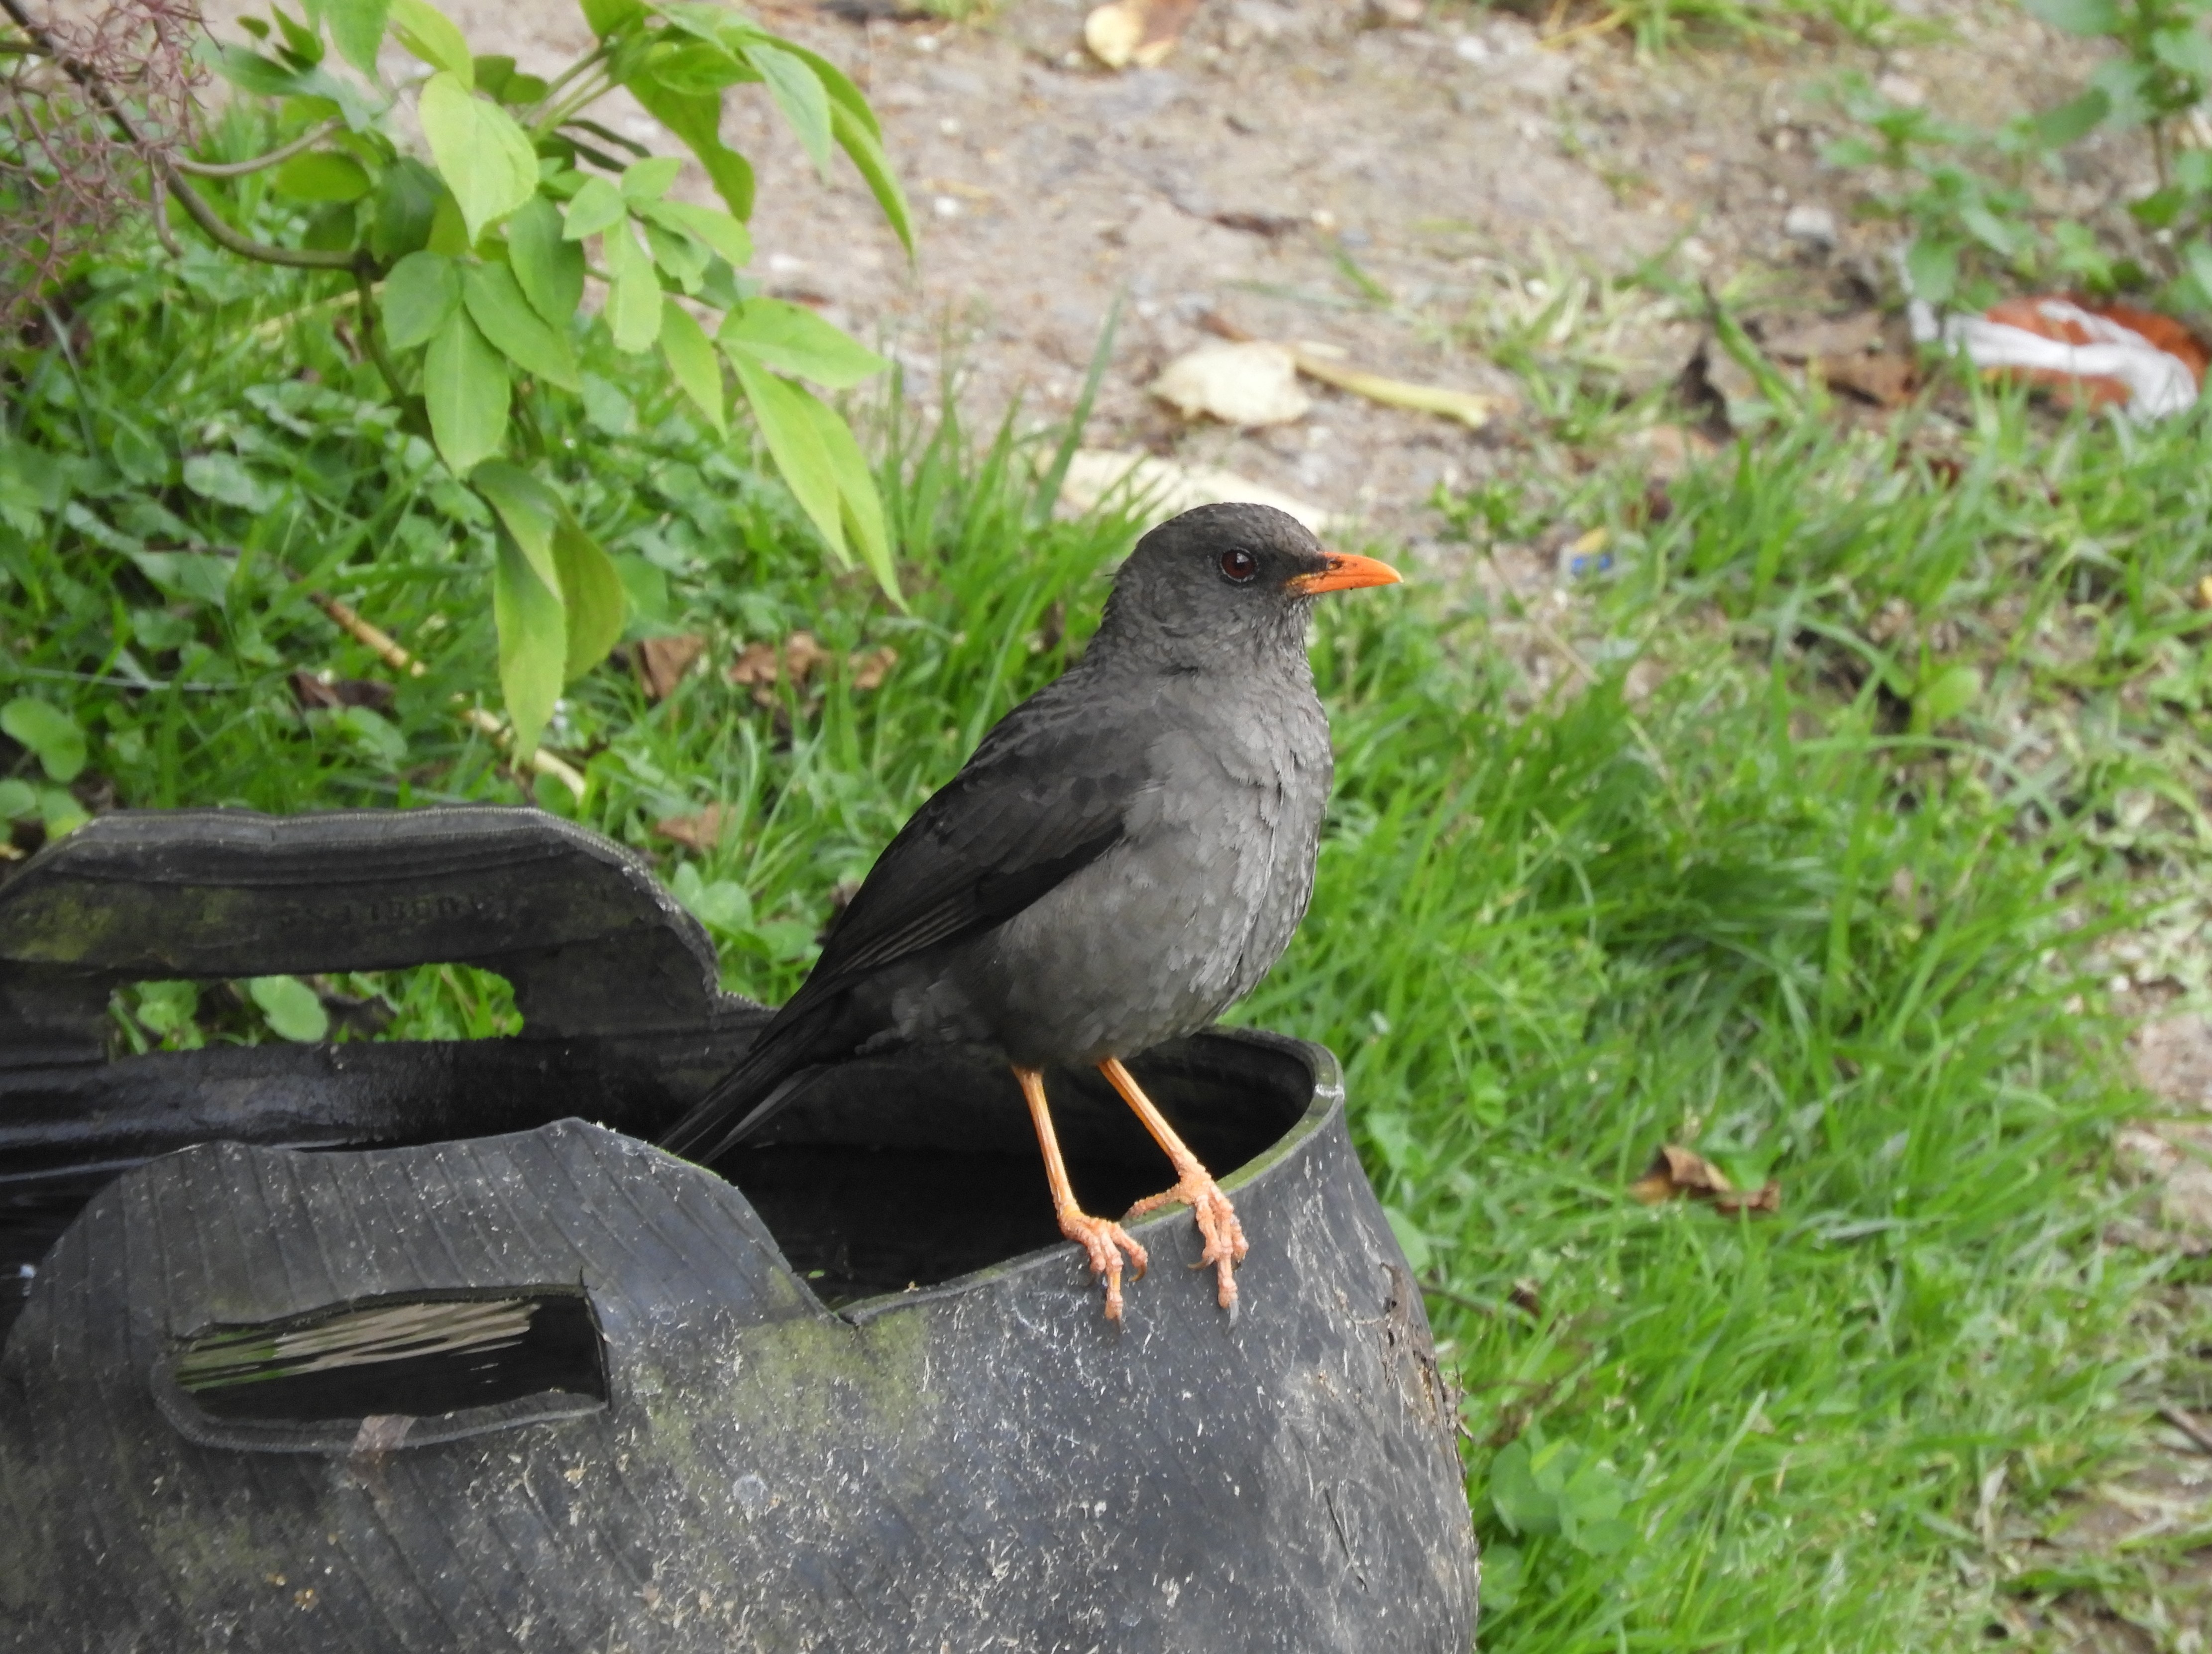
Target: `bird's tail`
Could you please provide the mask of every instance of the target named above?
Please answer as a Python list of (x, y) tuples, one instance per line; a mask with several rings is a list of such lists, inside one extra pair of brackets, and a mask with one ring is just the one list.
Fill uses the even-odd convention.
[(659, 1146), (672, 1153), (702, 1164), (710, 1164), (759, 1128), (797, 1096), (823, 1066), (813, 1050), (826, 1020), (820, 1008), (811, 1014), (772, 1020), (740, 1062), (659, 1139)]

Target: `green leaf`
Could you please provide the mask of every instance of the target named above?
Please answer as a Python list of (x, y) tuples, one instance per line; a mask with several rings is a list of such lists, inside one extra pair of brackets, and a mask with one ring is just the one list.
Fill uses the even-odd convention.
[(672, 297), (663, 298), (659, 344), (672, 377), (688, 398), (705, 413), (718, 435), (728, 435), (720, 362), (700, 324)]
[(617, 349), (635, 355), (650, 349), (659, 337), (662, 295), (651, 262), (625, 223), (611, 228), (602, 237), (604, 259), (611, 284), (605, 313)]
[(696, 294), (713, 256), (707, 247), (685, 233), (670, 230), (657, 222), (647, 222), (643, 227), (646, 244), (655, 265), (690, 294)]
[(507, 260), (532, 307), (558, 331), (565, 328), (584, 295), (584, 247), (562, 238), (559, 209), (541, 195), (534, 195), (507, 222)]
[(826, 179), (833, 136), (830, 98), (811, 66), (793, 54), (774, 46), (755, 45), (747, 49), (746, 58), (762, 74), (775, 100), (821, 175)]
[(306, 201), (345, 203), (357, 200), (368, 193), (372, 184), (367, 171), (353, 157), (331, 151), (313, 151), (291, 157), (277, 167), (272, 179), (278, 192)]
[(319, 68), (289, 69), (238, 46), (209, 44), (198, 54), (226, 79), (258, 97), (322, 99), (341, 113), (349, 129), (357, 132), (368, 131), (380, 112), (379, 106), (364, 97), (358, 87)]
[(0, 708), (0, 731), (33, 753), (51, 781), (64, 784), (75, 779), (87, 762), (87, 738), (76, 721), (65, 711), (43, 700), (21, 696)]
[(217, 44), (206, 54), (221, 76), (253, 96), (281, 97), (298, 94), (301, 88), (302, 73), (288, 68), (244, 47), (233, 44)]
[(1557, 1490), (1540, 1485), (1533, 1458), (1530, 1438), (1524, 1434), (1499, 1450), (1491, 1465), (1488, 1493), (1492, 1509), (1504, 1523), (1516, 1535), (1553, 1533), (1559, 1529)]
[(470, 484), (494, 508), (502, 526), (515, 543), (529, 566), (549, 588), (559, 592), (561, 586), (554, 549), (555, 533), (562, 520), (562, 504), (549, 485), (523, 469), (506, 460), (490, 459), (477, 466), (469, 477)]
[(572, 391), (581, 390), (576, 362), (566, 335), (548, 324), (526, 299), (515, 273), (505, 264), (471, 264), (462, 268), (462, 288), (470, 315), (489, 342), (520, 368), (550, 383)]
[(802, 306), (782, 301), (755, 297), (725, 319), (717, 337), (726, 352), (743, 352), (769, 368), (836, 389), (848, 388), (887, 368), (888, 362)]
[(833, 103), (844, 109), (866, 132), (880, 143), (882, 135), (879, 122), (859, 87), (832, 62), (793, 41), (779, 39), (776, 44), (782, 50), (800, 59), (812, 70)]
[(2126, 210), (2139, 222), (2154, 228), (2167, 228), (2174, 223), (2190, 201), (2187, 192), (2176, 185), (2168, 185), (2129, 204)]
[(565, 681), (574, 681), (604, 660), (622, 635), (627, 612), (626, 591), (617, 569), (601, 546), (564, 508), (554, 537), (553, 550), (566, 616)]
[(645, 15), (646, 8), (640, 0), (581, 0), (581, 9), (587, 24), (596, 36), (603, 40)]
[(401, 45), (418, 58), (457, 77), (465, 90), (474, 88), (474, 63), (465, 37), (458, 27), (426, 0), (390, 0), (389, 15), (392, 29)]
[(1383, 1210), (1386, 1221), (1409, 1266), (1418, 1276), (1429, 1272), (1434, 1258), (1433, 1246), (1428, 1236), (1411, 1216), (1395, 1206), (1386, 1206)]
[(132, 563), (157, 587), (171, 596), (224, 607), (235, 565), (232, 560), (212, 554), (159, 551), (136, 551), (130, 554)]
[(516, 71), (516, 60), (511, 56), (501, 54), (477, 54), (472, 59), (475, 88), (494, 99), (504, 102), (506, 88)]
[(638, 161), (625, 169), (621, 178), (621, 196), (632, 209), (642, 208), (662, 198), (680, 173), (683, 161), (678, 157), (656, 155)]
[(730, 880), (705, 881), (693, 861), (680, 862), (670, 881), (670, 891), (681, 904), (710, 929), (733, 935), (749, 931), (753, 924), (753, 911), (749, 894), (742, 885)]
[(2117, 32), (2122, 21), (2116, 0), (2021, 0), (2025, 9), (2033, 15), (2064, 33), (2085, 36), (2109, 34)]
[(429, 344), (425, 362), (423, 393), (435, 446), (451, 470), (461, 477), (502, 447), (508, 413), (510, 385), (504, 361), (485, 340), (464, 309), (457, 307)]
[(2152, 48), (2158, 60), (2185, 75), (2202, 80), (2212, 78), (2212, 36), (2198, 27), (2185, 25), (2157, 31), (2152, 37)]
[(1480, 1599), (1482, 1621), (1486, 1626), (1513, 1610), (1522, 1598), (1526, 1576), (1523, 1554), (1519, 1548), (1500, 1544), (1486, 1539), (1481, 1547)]
[(386, 27), (392, 0), (321, 0), (320, 9), (332, 41), (344, 59), (364, 75), (374, 78), (376, 72), (376, 58)]
[(763, 439), (781, 475), (841, 566), (850, 564), (843, 532), (842, 505), (836, 466), (823, 443), (817, 423), (807, 404), (812, 400), (804, 391), (766, 370), (756, 359), (742, 351), (726, 351)]
[(494, 573), (493, 594), (502, 694), (515, 733), (517, 757), (526, 758), (534, 751), (562, 687), (567, 648), (565, 612), (556, 588), (539, 577), (512, 538), (501, 537)]
[(629, 210), (622, 192), (611, 181), (595, 174), (586, 179), (568, 204), (564, 216), (563, 239), (579, 242), (590, 234), (599, 234), (622, 222)]
[(753, 249), (748, 229), (727, 211), (692, 204), (662, 200), (653, 204), (644, 210), (648, 220), (692, 235), (732, 265), (740, 268), (750, 263)]
[(868, 185), (882, 212), (911, 258), (915, 249), (914, 227), (908, 204), (880, 143), (869, 125), (865, 125), (841, 102), (831, 106), (832, 126), (837, 141)]
[(1912, 721), (1915, 727), (1923, 731), (1963, 714), (1978, 697), (1984, 686), (1981, 673), (1975, 666), (1960, 662), (1944, 669), (1917, 687), (1912, 697)]
[(656, 52), (650, 60), (649, 71), (660, 84), (678, 94), (717, 95), (729, 85), (757, 82), (762, 78), (758, 72), (718, 45), (702, 41)]
[(325, 1009), (313, 989), (293, 976), (256, 976), (246, 982), (250, 997), (262, 1011), (270, 1030), (287, 1041), (305, 1043), (319, 1043), (327, 1037), (330, 1021)]
[(381, 260), (394, 260), (421, 249), (428, 242), (440, 202), (450, 198), (436, 173), (415, 158), (402, 156), (386, 167), (378, 185), (369, 242), (372, 252)]
[(309, 66), (319, 64), (325, 54), (319, 32), (303, 26), (289, 16), (281, 7), (271, 4), (271, 15), (284, 40), (286, 47), (292, 55)]
[(236, 454), (219, 451), (187, 458), (181, 466), (181, 479), (186, 487), (201, 496), (258, 514), (272, 510), (281, 497), (280, 492), (252, 472)]
[(394, 350), (407, 350), (427, 343), (444, 328), (462, 302), (461, 280), (455, 261), (439, 252), (418, 251), (400, 259), (386, 277), (381, 292), (381, 308), (387, 341)]
[(1936, 307), (1948, 301), (1956, 290), (1959, 273), (1959, 248), (1954, 244), (1923, 235), (1917, 238), (1906, 253), (1905, 266), (1914, 296)]
[(53, 842), (84, 824), (91, 818), (69, 791), (60, 786), (39, 788), (38, 800), (40, 820), (48, 842)]
[(2172, 175), (2176, 185), (2185, 190), (2200, 194), (2212, 193), (2212, 149), (2191, 149), (2181, 151), (2172, 161)]
[(39, 801), (37, 794), (28, 783), (12, 778), (0, 778), (0, 821), (13, 821), (28, 818), (37, 812)]
[(899, 590), (882, 505), (872, 472), (854, 436), (842, 417), (825, 404), (801, 391), (814, 420), (817, 435), (830, 460), (837, 484), (844, 526), (864, 564), (877, 579), (884, 593), (902, 608), (905, 605)]
[(561, 213), (547, 198), (538, 194), (510, 217), (507, 228), (509, 261), (515, 277), (530, 304), (543, 319), (556, 329), (563, 329), (575, 313), (584, 287), (585, 261), (581, 246), (563, 238)]
[(719, 136), (722, 101), (718, 95), (677, 93), (641, 72), (623, 82), (646, 109), (688, 146), (699, 160), (731, 211), (739, 221), (749, 219), (755, 196), (752, 167), (742, 156), (723, 146)]
[(459, 77), (442, 72), (428, 81), (420, 95), (419, 115), (434, 158), (462, 214), (471, 242), (489, 226), (524, 204), (536, 193), (538, 177), (537, 157), (529, 140), (514, 118), (498, 106), (472, 94)]
[(2111, 112), (2111, 99), (2103, 90), (2093, 88), (2081, 95), (2035, 118), (2031, 125), (2038, 143), (2052, 149), (2063, 148), (2078, 141), (2100, 125)]
[(2203, 295), (2202, 303), (2212, 306), (2212, 241), (2198, 240), (2190, 244), (2184, 251), (2184, 259), (2189, 274), (2197, 284)]

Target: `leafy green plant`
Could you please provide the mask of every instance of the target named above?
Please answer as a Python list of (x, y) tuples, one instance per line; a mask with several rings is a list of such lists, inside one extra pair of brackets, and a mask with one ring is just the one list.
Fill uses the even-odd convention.
[[(214, 45), (205, 58), (264, 120), (230, 117), (219, 136), (266, 131), (274, 143), (238, 158), (196, 158), (147, 134), (114, 82), (33, 22), (16, 0), (0, 0), (16, 27), (13, 49), (46, 55), (152, 166), (192, 226), (230, 255), (311, 273), (309, 304), (350, 301), (358, 346), (380, 388), (497, 523), (498, 550), (490, 579), (501, 685), (521, 751), (533, 748), (563, 687), (604, 657), (621, 635), (629, 599), (616, 566), (581, 520), (552, 462), (568, 405), (592, 398), (576, 350), (586, 289), (601, 292), (600, 317), (618, 353), (654, 360), (711, 429), (727, 433), (732, 382), (781, 476), (836, 562), (860, 562), (895, 600), (898, 592), (884, 511), (867, 465), (847, 423), (817, 392), (845, 391), (883, 369), (884, 361), (804, 307), (760, 296), (739, 273), (750, 259), (753, 171), (719, 136), (724, 94), (736, 86), (763, 87), (823, 174), (842, 150), (909, 249), (913, 226), (872, 113), (854, 84), (829, 61), (723, 6), (679, 0), (582, 0), (596, 45), (554, 76), (526, 75), (507, 58), (472, 54), (459, 27), (426, 0), (307, 0), (304, 15), (242, 20), (255, 42)], [(623, 88), (687, 148), (714, 186), (718, 206), (678, 198), (679, 157), (654, 154), (592, 118), (591, 106)], [(187, 487), (251, 508), (252, 478), (228, 455), (197, 456)], [(427, 71), (399, 87), (380, 78), (378, 52), (388, 37)], [(411, 100), (428, 159), (409, 153), (394, 136), (395, 116)], [(173, 245), (174, 230), (157, 205), (157, 228)]]
[[(2117, 50), (2099, 62), (2079, 94), (2044, 112), (2021, 115), (1996, 131), (1980, 131), (1887, 98), (1860, 76), (1845, 76), (1837, 92), (1844, 113), (1863, 130), (1830, 146), (1826, 157), (1835, 165), (1879, 171), (1887, 182), (1873, 194), (1874, 210), (1903, 223), (1911, 233), (1905, 268), (1915, 294), (1931, 303), (1985, 307), (2001, 272), (2022, 281), (2063, 280), (2099, 291), (2162, 285), (2162, 301), (2179, 309), (2212, 310), (2212, 149), (2203, 143), (2208, 93), (2212, 93), (2212, 0), (2022, 0), (2027, 11), (2066, 33), (2109, 40)], [(2060, 152), (2099, 131), (2143, 133), (2155, 167), (2156, 188), (2128, 205), (2131, 233), (2038, 210), (2029, 185), (2038, 171), (2057, 168)]]

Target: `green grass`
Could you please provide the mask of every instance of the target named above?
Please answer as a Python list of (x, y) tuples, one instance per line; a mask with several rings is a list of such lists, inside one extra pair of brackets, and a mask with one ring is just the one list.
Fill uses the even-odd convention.
[[(2051, 1588), (2016, 1572), (2002, 1536), (2017, 1518), (2044, 1524), (2136, 1436), (2162, 1346), (2145, 1329), (2162, 1261), (2104, 1246), (2108, 1128), (2131, 1106), (2086, 948), (2197, 878), (2203, 679), (2191, 592), (2211, 496), (2200, 422), (2132, 436), (2084, 425), (2052, 435), (2000, 399), (1978, 404), (1956, 480), (1898, 443), (1790, 425), (1674, 483), (1663, 523), (1649, 521), (1641, 479), (1608, 469), (1455, 503), (1472, 554), (1561, 525), (1611, 526), (1618, 567), (1543, 628), (1586, 666), (1540, 695), (1516, 664), (1534, 623), (1463, 579), (1433, 578), (1328, 606), (1315, 650), (1341, 761), (1315, 906), (1289, 957), (1238, 1017), (1328, 1043), (1346, 1058), (1356, 1131), (1462, 1384), (1470, 1491), (1488, 1555), (1485, 1647), (1503, 1650), (1936, 1650), (1980, 1636), (1996, 1593)], [(297, 807), (532, 797), (647, 851), (716, 933), (731, 987), (774, 1000), (798, 982), (832, 900), (997, 715), (1057, 670), (1091, 624), (1126, 524), (1042, 519), (1024, 443), (887, 414), (878, 428), (914, 611), (824, 573), (787, 497), (664, 405), (635, 402), (602, 347), (591, 421), (554, 444), (641, 605), (635, 630), (696, 629), (715, 660), (804, 626), (834, 652), (894, 647), (896, 669), (866, 694), (838, 676), (767, 709), (711, 672), (653, 705), (612, 665), (574, 686), (556, 737), (592, 783), (580, 808), (556, 783), (518, 781), (452, 703), (491, 694), (489, 623), (476, 602), (489, 529), (409, 435), (369, 413), (325, 318), (262, 326), (306, 295), (289, 277), (202, 293), (187, 326), (173, 277), (122, 268), (81, 300), (75, 359), (26, 351), (0, 463), (0, 697), (39, 696), (88, 733), (76, 802)], [(424, 658), (386, 715), (301, 714), (288, 672), (393, 677), (305, 600), (310, 588), (353, 602)], [(513, 1025), (495, 982), (447, 968), (325, 985), (393, 1001), (392, 1034), (483, 1033)], [(1771, 1218), (1635, 1204), (1624, 1190), (1670, 1140), (1782, 1191)], [(151, 989), (118, 1006), (118, 1037), (137, 1043), (265, 1036), (253, 996)], [(714, 803), (730, 812), (720, 846), (693, 856), (653, 829)], [(0, 765), (59, 826), (69, 812), (31, 754), (5, 745)]]

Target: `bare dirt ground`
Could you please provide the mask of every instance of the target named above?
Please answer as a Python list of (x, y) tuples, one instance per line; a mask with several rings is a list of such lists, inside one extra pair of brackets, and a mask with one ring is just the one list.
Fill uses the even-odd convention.
[[(1852, 70), (1955, 117), (1989, 123), (2066, 94), (2082, 50), (2009, 7), (1954, 6), (1907, 27), (1942, 40), (1886, 52), (1819, 40), (1641, 58), (1619, 33), (1547, 43), (1524, 17), (1434, 0), (1419, 22), (1385, 27), (1357, 0), (1209, 0), (1165, 66), (1113, 74), (1081, 51), (1081, 0), (1018, 0), (968, 26), (921, 15), (853, 22), (811, 5), (765, 4), (763, 20), (845, 65), (875, 101), (923, 230), (911, 265), (842, 164), (825, 194), (765, 98), (738, 105), (724, 135), (759, 167), (755, 277), (892, 349), (924, 403), (954, 374), (964, 408), (991, 423), (1015, 400), (1040, 420), (1068, 412), (1116, 299), (1122, 319), (1088, 440), (1227, 468), (1419, 549), (1437, 526), (1427, 498), (1511, 466), (1540, 422), (1485, 349), (1537, 317), (1568, 281), (1617, 277), (1664, 254), (1674, 273), (1790, 311), (1862, 310), (1885, 287), (1889, 227), (1854, 222), (1855, 183), (1819, 160), (1842, 121), (1826, 88)], [(1483, 431), (1322, 388), (1303, 421), (1257, 432), (1183, 421), (1146, 392), (1164, 362), (1208, 338), (1209, 316), (1267, 338), (1337, 347), (1350, 366), (1521, 400)], [(1595, 293), (1554, 330), (1583, 329), (1632, 390), (1676, 374), (1698, 346), (1699, 326), (1649, 296), (1607, 302)], [(477, 46), (545, 69), (588, 47), (580, 15), (534, 0), (456, 0), (447, 7)], [(642, 142), (667, 142), (642, 113), (611, 99), (607, 119)], [(2134, 180), (2100, 173), (2093, 158), (2078, 205)]]

